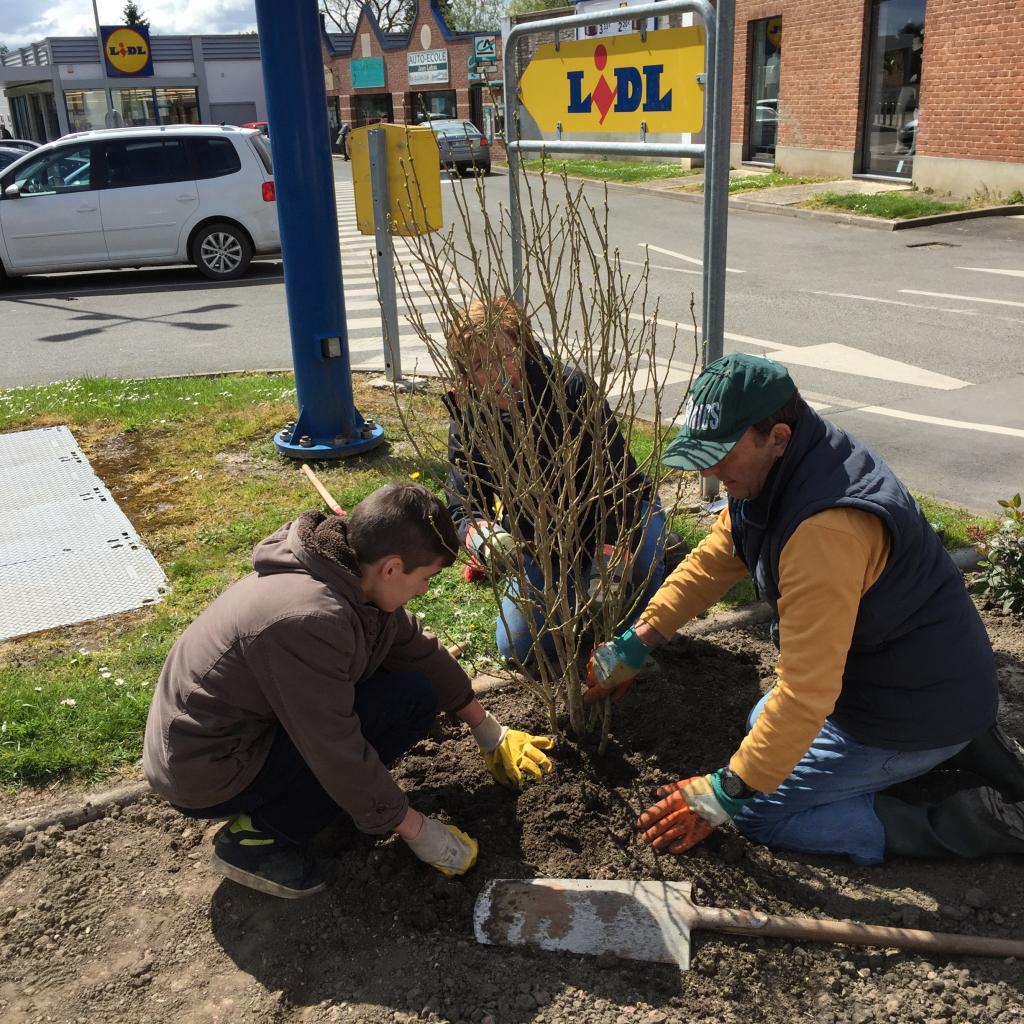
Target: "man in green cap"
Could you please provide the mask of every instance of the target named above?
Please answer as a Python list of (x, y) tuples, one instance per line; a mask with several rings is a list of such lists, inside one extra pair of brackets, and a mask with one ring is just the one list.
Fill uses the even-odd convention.
[[(620, 699), (652, 649), (721, 597), (748, 572), (777, 615), (772, 634), (779, 649), (775, 685), (750, 713), (747, 734), (727, 766), (659, 788), (659, 800), (638, 819), (645, 839), (658, 849), (681, 854), (730, 819), (742, 833), (773, 848), (847, 855), (860, 864), (879, 864), (887, 853), (923, 856), (1024, 852), (1024, 750), (995, 725), (998, 699), (994, 658), (985, 630), (957, 569), (913, 498), (881, 457), (809, 408), (781, 363), (737, 352), (715, 361), (695, 381), (686, 405), (683, 425), (663, 457), (664, 464), (720, 478), (729, 500), (710, 533), (666, 580), (632, 627), (596, 649), (588, 672), (586, 700)], [(912, 803), (882, 791), (939, 767), (957, 771), (955, 792), (930, 803)]]

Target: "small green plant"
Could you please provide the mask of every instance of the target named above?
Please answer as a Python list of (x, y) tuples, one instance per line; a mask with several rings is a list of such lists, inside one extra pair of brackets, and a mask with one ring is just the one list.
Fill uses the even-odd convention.
[(1017, 493), (1013, 498), (998, 501), (1004, 512), (996, 530), (978, 546), (982, 557), (979, 576), (974, 588), (991, 606), (1001, 608), (1004, 613), (1024, 616), (1024, 515), (1021, 494)]
[(1024, 204), (1024, 193), (1019, 189), (1011, 192), (1007, 198), (1007, 205), (1019, 205)]

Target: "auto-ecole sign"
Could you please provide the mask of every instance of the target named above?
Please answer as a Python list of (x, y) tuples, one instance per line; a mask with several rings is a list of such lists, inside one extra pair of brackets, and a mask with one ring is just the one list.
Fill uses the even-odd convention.
[(434, 49), (436, 50), (412, 51), (407, 53), (408, 80), (410, 85), (443, 84), (449, 82), (449, 66), (447, 49)]

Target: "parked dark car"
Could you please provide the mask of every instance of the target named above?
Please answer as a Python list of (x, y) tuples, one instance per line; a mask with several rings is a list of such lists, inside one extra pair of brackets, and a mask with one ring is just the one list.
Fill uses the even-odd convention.
[(469, 121), (451, 119), (445, 120), (432, 119), (423, 123), (432, 128), (437, 138), (442, 166), (452, 168), (461, 174), (477, 171), (484, 176), (491, 172), (491, 156), (487, 139), (473, 123)]
[(42, 144), (32, 140), (20, 139), (1, 139), (0, 144), (5, 147), (17, 149), (24, 153), (33, 151), (38, 148), (40, 148)]
[(4, 169), (27, 155), (27, 151), (0, 143), (0, 170)]

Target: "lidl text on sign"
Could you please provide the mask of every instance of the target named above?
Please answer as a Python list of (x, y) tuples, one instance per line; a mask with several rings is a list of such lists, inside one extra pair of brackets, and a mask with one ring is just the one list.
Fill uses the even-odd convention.
[(132, 27), (120, 26), (106, 26), (101, 29), (104, 57), (107, 73), (112, 76), (122, 77), (153, 76), (152, 58), (148, 30), (139, 26)]
[(704, 92), (696, 77), (704, 71), (704, 33), (698, 26), (649, 32), (643, 41), (639, 34), (603, 37), (598, 41), (587, 39), (539, 47), (520, 81), (521, 100), (542, 131), (555, 131), (560, 123), (563, 132), (638, 132), (643, 121), (649, 132), (699, 132), (703, 127)]

